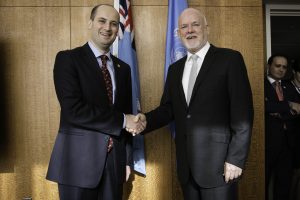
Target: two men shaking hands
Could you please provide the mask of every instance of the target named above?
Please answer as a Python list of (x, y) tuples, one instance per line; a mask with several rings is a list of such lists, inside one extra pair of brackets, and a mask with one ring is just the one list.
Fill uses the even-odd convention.
[(126, 115), (126, 125), (125, 129), (134, 136), (139, 134), (143, 131), (144, 131), (147, 125), (147, 122), (146, 117), (143, 113), (139, 113), (136, 115), (129, 115), (131, 114)]

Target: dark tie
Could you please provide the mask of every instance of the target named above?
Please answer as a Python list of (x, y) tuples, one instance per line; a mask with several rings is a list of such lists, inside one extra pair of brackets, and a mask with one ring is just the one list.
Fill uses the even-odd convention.
[(275, 90), (279, 101), (283, 101), (284, 99), (283, 93), (281, 85), (279, 81), (275, 81)]
[(110, 74), (107, 67), (107, 63), (108, 57), (105, 55), (101, 55), (100, 57), (102, 62), (102, 66), (101, 68), (104, 79), (107, 92), (110, 105), (112, 105), (113, 101), (113, 95), (112, 86), (112, 82)]
[[(108, 57), (105, 55), (101, 55), (100, 57), (102, 62), (102, 66), (101, 68), (104, 79), (107, 92), (109, 101), (109, 104), (112, 105), (113, 103), (113, 99), (112, 82), (111, 77), (107, 67), (107, 63)], [(113, 141), (111, 137), (109, 137), (108, 148), (107, 146), (107, 151), (110, 152), (113, 146)]]

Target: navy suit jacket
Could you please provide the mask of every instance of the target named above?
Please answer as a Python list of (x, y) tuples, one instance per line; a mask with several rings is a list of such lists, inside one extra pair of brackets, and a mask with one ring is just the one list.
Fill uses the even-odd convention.
[(112, 136), (114, 144), (113, 149), (115, 164), (115, 172), (120, 183), (125, 180), (126, 169), (125, 165), (132, 165), (131, 146), (132, 137), (122, 129), (124, 117), (123, 113), (132, 113), (131, 80), (131, 76), (130, 67), (125, 63), (111, 55), (115, 71), (116, 89), (114, 105), (109, 105), (108, 97), (102, 73), (96, 58), (87, 43), (84, 46), (69, 50), (59, 52), (56, 57), (54, 68), (54, 81), (57, 97), (61, 106), (60, 125), (48, 168), (47, 179), (63, 184), (87, 188), (94, 188), (99, 184), (105, 165), (107, 154), (108, 139)]
[(182, 84), (183, 71), (187, 57), (186, 56), (170, 66), (160, 106), (154, 110), (146, 114), (148, 124), (146, 132), (160, 127), (165, 125), (175, 119), (177, 168), (179, 181), (183, 184), (187, 182), (190, 174), (200, 186), (210, 188), (225, 185), (223, 173), (224, 171), (224, 163), (228, 162), (242, 168), (244, 167), (249, 148), (253, 117), (252, 95), (245, 65), (242, 56), (239, 52), (233, 50), (214, 47), (212, 44), (206, 55), (199, 73), (196, 80), (189, 106), (187, 105)]

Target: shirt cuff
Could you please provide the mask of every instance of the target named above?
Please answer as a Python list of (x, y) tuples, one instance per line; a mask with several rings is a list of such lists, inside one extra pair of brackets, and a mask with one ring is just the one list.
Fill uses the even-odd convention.
[(123, 114), (124, 118), (123, 123), (123, 129), (126, 128), (126, 117), (124, 113)]

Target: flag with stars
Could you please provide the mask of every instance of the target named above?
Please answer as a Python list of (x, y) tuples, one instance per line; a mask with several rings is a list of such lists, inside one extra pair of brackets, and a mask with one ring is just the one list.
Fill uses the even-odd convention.
[[(140, 90), (139, 77), (136, 52), (134, 36), (134, 30), (132, 17), (131, 6), (130, 7), (131, 1), (129, 0), (114, 0), (114, 7), (119, 11), (120, 17), (120, 24), (118, 38), (115, 42), (113, 46), (113, 54), (117, 56), (117, 57), (125, 62), (130, 65), (131, 69), (132, 87), (132, 98), (133, 114), (137, 114), (141, 110), (140, 105)], [(134, 170), (146, 176), (145, 162), (144, 149), (144, 136), (139, 135), (134, 137), (133, 138), (133, 150)]]

